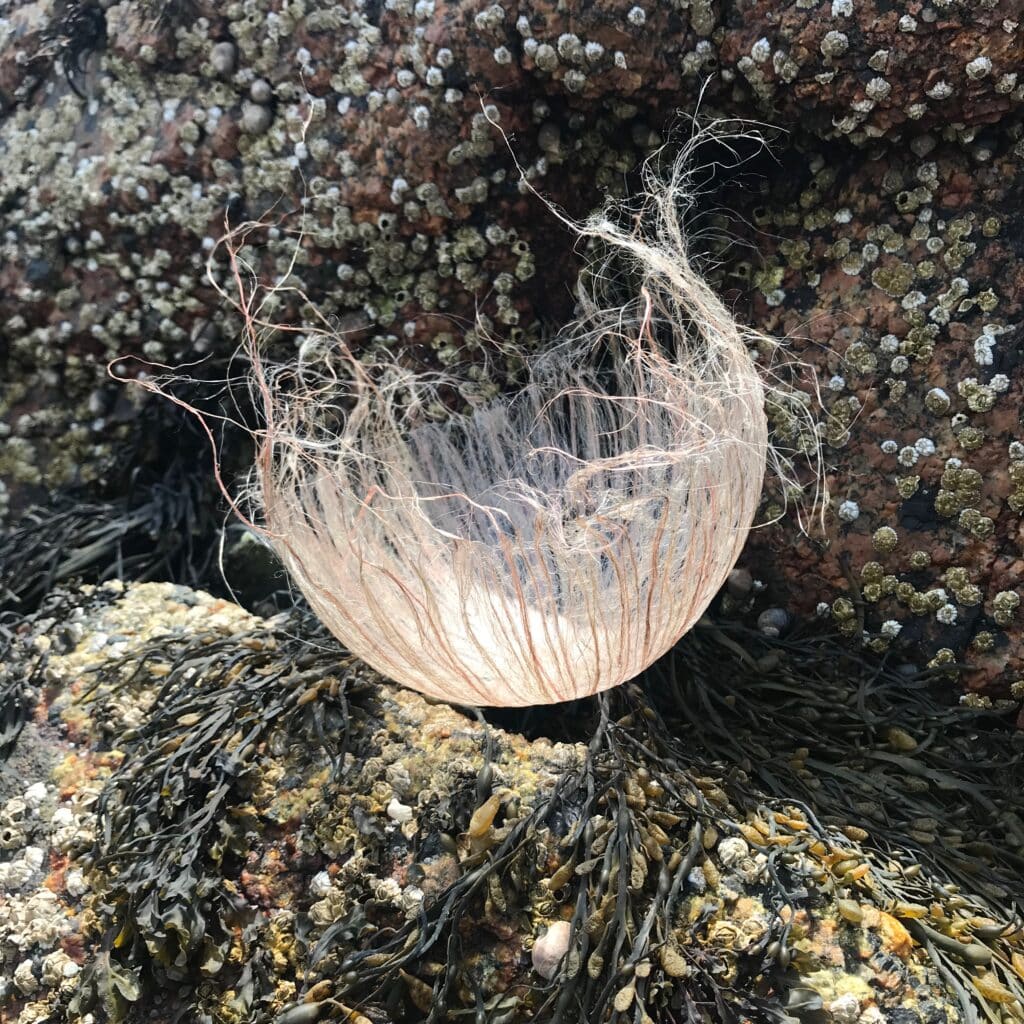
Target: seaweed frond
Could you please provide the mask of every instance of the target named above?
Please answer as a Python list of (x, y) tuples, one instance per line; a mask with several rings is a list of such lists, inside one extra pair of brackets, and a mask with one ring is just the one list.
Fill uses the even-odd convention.
[[(262, 920), (259, 910), (242, 898), (232, 877), (245, 862), (255, 831), (249, 801), (258, 781), (258, 766), (264, 745), (277, 735), (286, 743), (324, 751), (332, 772), (341, 773), (351, 727), (349, 695), (360, 687), (341, 678), (348, 663), (333, 644), (313, 648), (307, 639), (317, 631), (308, 612), (295, 612), (244, 634), (193, 633), (158, 637), (129, 656), (102, 664), (82, 697), (100, 712), (105, 703), (145, 681), (160, 679), (145, 723), (117, 737), (126, 760), (105, 786), (97, 805), (99, 841), (85, 863), (106, 892), (97, 923), (103, 935), (103, 950), (84, 974), (70, 1009), (79, 1014), (104, 1001), (112, 973), (129, 971), (141, 991), (158, 992), (190, 978), (218, 975), (240, 935), (243, 947), (252, 942)], [(243, 1003), (252, 997), (257, 982), (233, 975)], [(123, 998), (113, 1019), (125, 1019), (129, 1010)], [(252, 970), (252, 949), (246, 967)]]
[[(0, 610), (28, 614), (57, 586), (76, 580), (90, 582), (162, 579), (198, 586), (213, 584), (215, 537), (222, 519), (217, 513), (218, 492), (210, 480), (195, 472), (193, 430), (182, 428), (183, 418), (159, 414), (144, 422), (134, 440), (116, 455), (124, 476), (109, 484), (106, 494), (89, 493), (82, 488), (56, 493), (46, 505), (29, 507), (9, 530), (0, 533)], [(154, 455), (144, 449), (172, 431), (178, 435), (170, 458), (165, 450)]]

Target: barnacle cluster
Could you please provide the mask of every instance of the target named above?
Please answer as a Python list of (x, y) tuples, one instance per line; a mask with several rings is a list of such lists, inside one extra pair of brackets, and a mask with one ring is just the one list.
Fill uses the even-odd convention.
[[(1012, 445), (1018, 431), (1014, 404), (1020, 381), (1013, 277), (995, 272), (1015, 246), (1003, 223), (974, 198), (966, 204), (944, 184), (954, 174), (971, 174), (972, 157), (935, 133), (927, 136), (929, 145), (846, 168), (838, 167), (823, 148), (814, 153), (802, 172), (796, 201), (767, 201), (761, 226), (782, 235), (752, 279), (759, 292), (751, 312), (802, 348), (826, 341), (823, 441), (835, 454), (827, 567), (808, 550), (808, 562), (822, 565), (822, 585), (806, 587), (807, 574), (780, 567), (793, 582), (788, 596), (806, 614), (817, 602), (831, 609), (839, 631), (877, 651), (904, 649), (909, 657), (963, 665), (963, 680), (1007, 712), (1016, 706), (1012, 688), (1021, 674), (1018, 619), (997, 595), (1018, 590), (1005, 558), (1019, 525)], [(1014, 170), (1023, 146), (1020, 125), (1010, 125), (1003, 140), (985, 156), (994, 166), (976, 172), (987, 186), (1015, 195)], [(864, 315), (848, 314), (854, 294), (863, 303)], [(986, 648), (971, 646), (975, 632), (988, 636)], [(875, 466), (869, 476), (852, 467)], [(787, 295), (779, 313), (778, 293)]]
[[(575, 259), (548, 260), (538, 275), (538, 252), (567, 248), (545, 229), (522, 192), (532, 182), (582, 217), (603, 191), (621, 192), (639, 157), (663, 140), (666, 114), (678, 106), (749, 115), (756, 105), (802, 128), (790, 141), (799, 198), (742, 194), (729, 204), (778, 241), (724, 255), (722, 284), (759, 292), (750, 319), (782, 335), (839, 315), (826, 347), (844, 363), (815, 352), (829, 385), (821, 438), (859, 460), (873, 382), (913, 424), (894, 431), (889, 495), (835, 494), (863, 511), (851, 534), (899, 525), (891, 502), (898, 497), (913, 522), (948, 531), (939, 542), (957, 562), (960, 535), (978, 543), (984, 565), (1003, 532), (997, 499), (1016, 515), (1020, 487), (970, 503), (943, 485), (937, 525), (930, 516), (939, 457), (982, 472), (1008, 439), (1004, 421), (1013, 400), (1013, 312), (1005, 279), (1016, 255), (999, 208), (1013, 208), (1021, 24), (1005, 4), (954, 1), (905, 17), (869, 1), (792, 5), (778, 22), (758, 16), (734, 25), (709, 3), (541, 8), (480, 2), (435, 38), (428, 30), (439, 11), (432, 2), (311, 5), (301, 0), (241, 0), (225, 5), (153, 2), (138, 4), (77, 4), (0, 21), (4, 121), (0, 127), (0, 195), (8, 207), (0, 253), (16, 278), (0, 299), (7, 387), (0, 399), (0, 507), (18, 514), (45, 489), (83, 486), (96, 508), (123, 496), (132, 421), (159, 441), (158, 417), (130, 406), (106, 365), (131, 351), (156, 361), (222, 360), (234, 346), (240, 325), (204, 282), (205, 258), (227, 225), (293, 206), (297, 216), (272, 225), (243, 255), (270, 280), (286, 276), (361, 347), (404, 351), (412, 362), (447, 367), (474, 361), (480, 393), (496, 393), (507, 380), (507, 365), (482, 357), (488, 332), (531, 346), (544, 332), (534, 309), (557, 319), (569, 312), (561, 284), (575, 274)], [(973, 612), (950, 624), (890, 605), (867, 617), (868, 644), (885, 646), (877, 622), (901, 621), (903, 643), (924, 635), (961, 656), (968, 651)], [(994, 664), (1016, 632), (991, 618), (997, 654), (972, 661), (969, 685), (1004, 700), (1024, 668)], [(78, 564), (70, 550), (114, 552), (110, 538), (36, 518), (21, 524), (66, 547), (56, 567)], [(820, 441), (789, 409), (775, 410), (775, 437), (806, 449)], [(309, 322), (309, 310), (282, 294), (273, 315), (281, 322)], [(1010, 580), (987, 581), (961, 559), (983, 591), (982, 615)], [(815, 604), (849, 589), (833, 561)], [(949, 375), (932, 364), (953, 346), (972, 363)], [(523, 185), (492, 121), (512, 136), (527, 183)], [(154, 531), (131, 525), (136, 552)], [(297, 250), (290, 232), (300, 222), (305, 241)], [(921, 546), (900, 543), (891, 562)], [(483, 332), (463, 325), (479, 310)], [(769, 518), (786, 504), (770, 499)], [(89, 569), (101, 576), (105, 553)]]

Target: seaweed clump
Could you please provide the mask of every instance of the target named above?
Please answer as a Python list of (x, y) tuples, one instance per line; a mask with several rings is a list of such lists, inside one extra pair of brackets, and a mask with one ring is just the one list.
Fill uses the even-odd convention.
[[(1016, 885), (1020, 857), (980, 843), (971, 877), (964, 877), (961, 854), (928, 856), (921, 843), (891, 827), (868, 831), (863, 812), (827, 792), (799, 799), (800, 788), (779, 781), (767, 791), (748, 761), (726, 760), (716, 731), (702, 744), (695, 729), (654, 712), (650, 695), (630, 686), (622, 693), (599, 698), (599, 719), (580, 766), (562, 774), (552, 792), (526, 816), (498, 816), (495, 796), (480, 803), (466, 827), (461, 878), (381, 943), (331, 958), (349, 923), (341, 920), (323, 935), (312, 956), (324, 978), (341, 977), (341, 1004), (383, 1008), (393, 1019), (405, 1019), (395, 977), (405, 981), (406, 996), (431, 1022), (445, 1019), (455, 1000), (469, 1012), (472, 993), (479, 1020), (608, 1021), (774, 1021), (815, 1020), (827, 1002), (854, 991), (849, 982), (822, 976), (837, 955), (847, 972), (893, 970), (901, 979), (890, 1002), (875, 994), (876, 1005), (912, 1014), (908, 1019), (976, 1020), (979, 1007), (993, 1023), (1021, 1007), (1022, 921)], [(567, 923), (564, 958), (549, 985), (487, 991), (487, 961), (470, 956), (474, 932), (465, 925), (483, 905), (483, 919), (527, 913), (546, 924)], [(958, 772), (954, 760), (941, 754), (922, 765), (920, 774), (936, 776), (954, 793), (978, 792), (970, 772)], [(979, 760), (975, 770), (1022, 771), (1020, 752), (1005, 761)], [(698, 677), (692, 685), (711, 690), (728, 649), (720, 646), (714, 675)], [(896, 682), (891, 674), (877, 671), (880, 694)], [(823, 934), (830, 926), (839, 938), (832, 950)], [(979, 820), (995, 807), (982, 798)]]
[(708, 756), (742, 766), (759, 789), (778, 797), (795, 797), (815, 808), (823, 822), (844, 826), (860, 820), (882, 847), (910, 851), (932, 870), (1004, 904), (1009, 912), (1024, 913), (1024, 819), (1017, 796), (1024, 788), (1024, 735), (1014, 729), (1005, 711), (953, 699), (948, 665), (924, 669), (862, 654), (836, 638), (804, 627), (780, 638), (769, 638), (733, 620), (705, 621), (674, 654), (650, 671), (647, 690), (664, 714), (685, 727), (691, 744)]
[[(109, 475), (103, 487), (78, 487), (53, 494), (46, 504), (28, 507), (13, 527), (0, 533), (0, 610), (27, 615), (55, 588), (72, 583), (161, 579), (193, 586), (213, 586), (219, 583), (215, 570), (216, 537), (222, 518), (218, 513), (218, 493), (214, 485), (194, 472), (203, 441), (191, 418), (163, 407), (150, 408), (141, 429), (112, 455)], [(173, 446), (166, 445), (168, 436), (175, 438)]]
[(102, 1005), (111, 1020), (124, 1020), (143, 992), (158, 993), (186, 979), (234, 985), (234, 1011), (244, 1017), (261, 987), (256, 976), (265, 969), (257, 940), (265, 917), (241, 893), (236, 880), (261, 833), (250, 802), (259, 784), (258, 759), (273, 736), (287, 746), (310, 745), (325, 752), (324, 767), (337, 774), (347, 753), (351, 725), (361, 717), (349, 704), (348, 692), (360, 692), (359, 682), (339, 679), (350, 663), (333, 644), (314, 648), (307, 638), (316, 631), (307, 614), (298, 613), (240, 633), (192, 632), (157, 637), (125, 656), (102, 663), (81, 700), (94, 705), (94, 715), (145, 680), (146, 720), (116, 736), (126, 761), (102, 792), (97, 807), (100, 841), (84, 862), (105, 894), (95, 909), (105, 951), (87, 967), (69, 1010), (77, 1014)]
[[(983, 831), (1012, 823), (1013, 803), (995, 782), (1019, 779), (1022, 752), (991, 717), (940, 706), (928, 687), (881, 664), (844, 664), (826, 638), (759, 639), (730, 625), (703, 623), (658, 675), (579, 705), (584, 743), (533, 742), (381, 681), (336, 651), (294, 639), (314, 623), (244, 617), (148, 639), (99, 664), (89, 698), (95, 725), (124, 755), (100, 797), (97, 845), (91, 854), (92, 955), (68, 1014), (104, 1006), (113, 1019), (141, 1019), (142, 1006), (216, 1022), (438, 1021), (465, 1015), (481, 1021), (817, 1021), (856, 1006), (919, 1021), (1015, 1020), (1022, 993), (1018, 853)], [(934, 715), (949, 735), (876, 761), (887, 770), (850, 784), (842, 764), (882, 753)], [(924, 840), (926, 808), (979, 832), (979, 845), (947, 851)], [(898, 795), (903, 776), (927, 780), (932, 788)], [(141, 705), (143, 712), (125, 734), (116, 723)], [(188, 591), (168, 587), (169, 600), (188, 602)]]

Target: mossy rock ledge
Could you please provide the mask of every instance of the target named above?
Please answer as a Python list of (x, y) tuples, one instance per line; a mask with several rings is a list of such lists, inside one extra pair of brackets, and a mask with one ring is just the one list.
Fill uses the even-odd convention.
[[(719, 642), (718, 661), (757, 659), (759, 676), (776, 688), (797, 653), (740, 646), (713, 628), (682, 658), (673, 685), (651, 679), (573, 711), (594, 724), (586, 743), (528, 739), (469, 711), (433, 703), (384, 681), (337, 650), (308, 619), (260, 619), (232, 604), (174, 584), (112, 584), (56, 596), (14, 637), (4, 665), (4, 694), (25, 711), (6, 715), (8, 756), (0, 772), (1, 1018), (11, 1022), (128, 1020), (242, 1022), (389, 1021), (786, 1021), (858, 1024), (1023, 1020), (1024, 932), (1014, 907), (1019, 889), (1020, 820), (996, 794), (1020, 774), (1020, 746), (1006, 733), (1002, 783), (956, 772), (949, 747), (934, 754), (894, 723), (877, 742), (879, 779), (891, 766), (946, 793), (964, 789), (1004, 840), (986, 850), (982, 832), (954, 858), (928, 852), (945, 823), (917, 820), (896, 831), (905, 798), (895, 794), (880, 824), (837, 816), (827, 769), (813, 740), (785, 756), (751, 749), (749, 760), (709, 757), (715, 718), (735, 705), (708, 690), (708, 653)], [(658, 685), (681, 692), (709, 725), (705, 732), (648, 698)], [(805, 779), (809, 800), (781, 798), (758, 789), (774, 769)], [(788, 720), (761, 723), (769, 746)], [(993, 769), (974, 731), (977, 760), (986, 773)], [(808, 717), (807, 736), (829, 731)]]

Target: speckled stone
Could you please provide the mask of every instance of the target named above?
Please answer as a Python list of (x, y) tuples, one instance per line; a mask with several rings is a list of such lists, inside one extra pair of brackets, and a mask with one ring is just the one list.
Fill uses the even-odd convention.
[(768, 196), (756, 216), (758, 261), (745, 252), (724, 271), (724, 283), (744, 275), (750, 283), (735, 292), (747, 317), (769, 333), (786, 339), (790, 354), (813, 367), (820, 387), (829, 497), (823, 528), (813, 521), (801, 535), (792, 516), (754, 535), (743, 561), (773, 581), (761, 604), (778, 601), (810, 618), (823, 606), (841, 631), (881, 651), (891, 646), (920, 666), (961, 661), (970, 700), (1001, 700), (1010, 712), (1024, 694), (1024, 617), (1016, 609), (1024, 576), (1024, 452), (1019, 444), (1024, 403), (1024, 337), (1020, 325), (1024, 287), (1024, 247), (1015, 212), (1024, 200), (1024, 133), (1012, 128), (985, 161), (955, 144), (940, 144), (924, 158), (879, 152), (873, 160), (836, 161), (812, 147), (802, 157), (805, 169)]
[[(0, 433), (0, 518), (69, 485), (97, 492), (115, 472), (124, 446), (150, 419), (145, 402), (107, 375), (109, 362), (123, 378), (144, 372), (138, 360), (175, 364), (233, 352), (240, 323), (206, 279), (206, 259), (226, 224), (263, 217), (281, 222), (255, 235), (246, 254), (267, 282), (288, 271), (320, 313), (346, 329), (349, 342), (404, 346), (411, 360), (434, 366), (478, 358), (487, 331), (531, 345), (570, 312), (579, 257), (568, 234), (520, 184), (516, 159), (533, 186), (574, 214), (585, 215), (659, 143), (675, 110), (765, 116), (786, 128), (797, 173), (776, 174), (780, 188), (767, 199), (745, 192), (729, 205), (769, 233), (752, 237), (765, 262), (737, 254), (719, 284), (736, 288), (738, 307), (756, 324), (793, 337), (793, 348), (822, 371), (832, 441), (849, 434), (833, 473), (832, 492), (855, 520), (829, 520), (826, 548), (783, 527), (757, 536), (751, 555), (791, 586), (794, 609), (839, 606), (842, 629), (882, 646), (881, 622), (895, 622), (911, 656), (966, 661), (969, 689), (1007, 700), (1024, 688), (1019, 613), (1011, 605), (1020, 577), (1024, 472), (1008, 453), (1020, 397), (1019, 333), (985, 334), (984, 326), (1014, 327), (1021, 287), (1019, 226), (1010, 214), (1019, 202), (1023, 35), (1015, 0), (952, 1), (900, 11), (874, 0), (663, 4), (474, 4), (387, 3), (375, 17), (346, 3), (311, 9), (274, 0), (196, 1), (187, 18), (153, 17), (144, 4), (102, 4), (106, 46), (69, 57), (78, 97), (45, 40), (64, 36), (53, 0), (20, 4), (0, 29), (0, 203), (6, 211), (0, 245)], [(292, 296), (273, 311), (284, 324), (307, 323), (310, 311)], [(941, 484), (949, 457), (982, 476), (979, 491), (967, 473)], [(870, 540), (884, 526), (896, 530), (896, 548), (880, 552)], [(847, 552), (865, 603), (853, 592), (841, 558)], [(481, 372), (497, 388), (504, 370), (492, 359)], [(877, 581), (857, 576), (875, 559), (884, 567)], [(302, 244), (294, 246), (298, 209), (306, 212)], [(210, 57), (235, 47), (235, 67)], [(908, 561), (923, 550), (930, 562), (919, 570)], [(944, 586), (947, 600), (923, 595)]]

